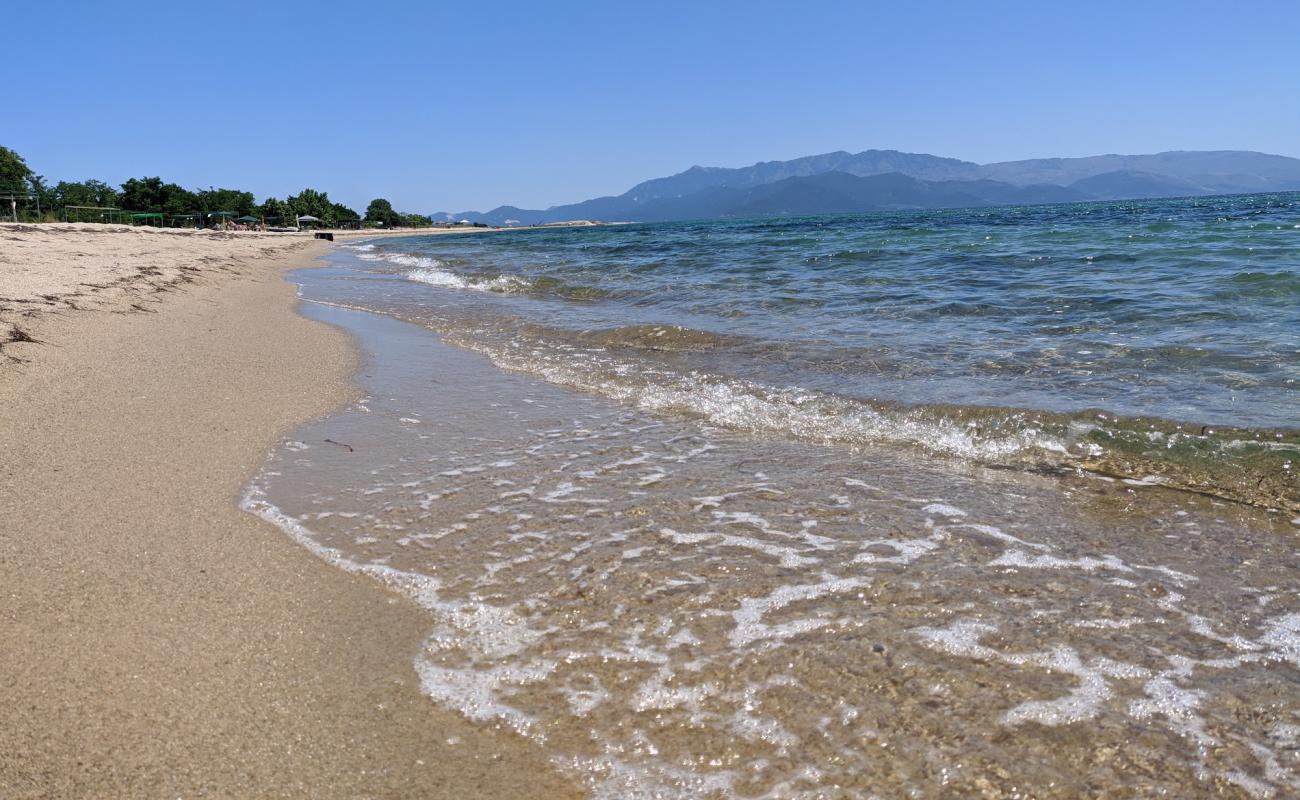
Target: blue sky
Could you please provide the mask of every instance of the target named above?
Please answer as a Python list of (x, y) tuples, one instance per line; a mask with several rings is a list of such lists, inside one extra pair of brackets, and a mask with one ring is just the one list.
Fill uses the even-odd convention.
[(6, 67), (0, 86), (0, 143), (20, 151), (35, 170), (54, 180), (158, 175), (190, 187), (227, 186), (282, 197), (309, 185), (357, 208), (379, 195), (408, 211), (481, 210), (507, 203), (534, 208), (622, 192), (640, 180), (674, 173), (695, 164), (733, 166), (837, 150), (893, 148), (979, 161), (1186, 149), (1251, 149), (1300, 157), (1300, 2), (815, 2), (535, 2), (17, 3), (4, 10)]

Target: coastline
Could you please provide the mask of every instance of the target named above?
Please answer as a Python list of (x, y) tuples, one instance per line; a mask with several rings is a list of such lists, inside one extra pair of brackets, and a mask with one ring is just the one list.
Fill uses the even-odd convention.
[(80, 301), (60, 295), (21, 315), (24, 332), (40, 343), (13, 342), (0, 366), (0, 440), (6, 444), (0, 482), (0, 582), (5, 588), (0, 617), (0, 793), (7, 797), (189, 795), (426, 796), (430, 797), (577, 796), (530, 745), (509, 734), (479, 728), (422, 697), (412, 663), (428, 624), (416, 605), (320, 561), (268, 524), (237, 508), (240, 492), (281, 434), (354, 398), (356, 350), (348, 335), (296, 315), (295, 289), (280, 276), (328, 250), (327, 244), (299, 236), (293, 247), (258, 257), (239, 257), (198, 269), (182, 281), (145, 273)]
[[(980, 468), (882, 445), (864, 458), (845, 449), (728, 429), (634, 407), (508, 368), (402, 311), (365, 300), (394, 293), (380, 281), (369, 296), (373, 261), (357, 261), (358, 281), (339, 252), (328, 269), (300, 272), (304, 314), (351, 331), (365, 354), (364, 401), (297, 429), (250, 484), (249, 506), (329, 562), (405, 590), (432, 613), (419, 669), (425, 694), (476, 719), (513, 727), (545, 748), (557, 766), (601, 796), (778, 796), (832, 783), (847, 794), (1009, 794), (1029, 784), (1049, 796), (1177, 790), (1187, 796), (1250, 796), (1243, 786), (1287, 785), (1287, 774), (1261, 769), (1261, 759), (1284, 757), (1268, 718), (1242, 726), (1232, 687), (1250, 685), (1256, 703), (1288, 708), (1285, 665), (1294, 654), (1295, 601), (1278, 587), (1290, 585), (1289, 528), (1253, 510), (1159, 487)], [(412, 303), (444, 304), (465, 289), (426, 290), (409, 281)], [(1185, 738), (1190, 725), (1223, 748), (1212, 758)], [(931, 771), (938, 758), (963, 765), (952, 773)]]

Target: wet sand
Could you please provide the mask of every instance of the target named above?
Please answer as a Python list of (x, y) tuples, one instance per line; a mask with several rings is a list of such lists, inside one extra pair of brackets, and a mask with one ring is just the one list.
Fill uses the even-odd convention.
[[(304, 796), (567, 797), (578, 793), (554, 775), (533, 747), (512, 734), (477, 728), (421, 696), (412, 663), (428, 627), (422, 611), (404, 598), (319, 561), (271, 526), (237, 509), (241, 489), (282, 433), (353, 398), (354, 347), (343, 333), (294, 315), (294, 291), (280, 273), (326, 251), (326, 245), (301, 238), (273, 255), (213, 260), (179, 276), (136, 275), (87, 301), (58, 294), (21, 312), (22, 331), (43, 343), (10, 342), (0, 371), (0, 673), (0, 797)], [(0, 240), (0, 252), (13, 264), (15, 250)]]

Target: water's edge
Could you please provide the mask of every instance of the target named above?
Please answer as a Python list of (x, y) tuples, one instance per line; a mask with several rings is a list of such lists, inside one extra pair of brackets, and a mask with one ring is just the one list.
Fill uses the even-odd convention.
[[(1156, 486), (979, 471), (952, 459), (793, 441), (592, 398), (496, 368), (480, 355), (447, 344), (422, 325), (307, 301), (301, 312), (349, 331), (367, 357), (358, 375), (367, 398), (292, 435), (250, 486), (241, 504), (334, 566), (374, 578), (428, 610), (433, 629), (414, 665), (427, 695), (473, 720), (525, 734), (599, 796), (824, 796), (827, 791), (972, 791), (981, 784), (1037, 786), (1064, 797), (1093, 784), (1075, 782), (1070, 764), (1093, 758), (1091, 747), (1121, 749), (1137, 719), (1157, 734), (1152, 787), (1188, 786), (1259, 798), (1300, 784), (1286, 759), (1290, 706), (1272, 665), (1299, 662), (1300, 620), (1283, 540), (1295, 530)], [(1241, 673), (1281, 704), (1271, 727), (1235, 733), (1216, 685)], [(1111, 790), (1136, 776), (1141, 755), (1122, 751), (1092, 769)], [(970, 737), (993, 725), (1003, 742), (988, 752)], [(1071, 598), (1086, 598), (1086, 626), (1056, 623), (1080, 613)], [(1008, 753), (1034, 754), (1003, 779)], [(1190, 537), (1188, 552), (1167, 551), (1168, 537)], [(917, 734), (928, 729), (951, 742), (938, 749)], [(1001, 688), (984, 697), (983, 674), (994, 673)], [(914, 687), (947, 685), (942, 702)], [(883, 701), (897, 718), (880, 717)]]

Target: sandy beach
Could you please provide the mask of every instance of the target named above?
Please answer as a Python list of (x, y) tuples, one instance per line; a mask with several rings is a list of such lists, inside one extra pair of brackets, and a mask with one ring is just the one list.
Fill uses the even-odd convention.
[(202, 234), (88, 226), (0, 226), (0, 518), (0, 795), (7, 798), (213, 796), (410, 797), (566, 797), (578, 794), (546, 765), (534, 746), (508, 733), (476, 727), (422, 697), (411, 663), (428, 625), (414, 604), (363, 578), (334, 569), (237, 506), (242, 487), (283, 432), (349, 401), (357, 356), (346, 334), (295, 315), (295, 289), (280, 278), (285, 269), (304, 266), (330, 246), (303, 236)]

